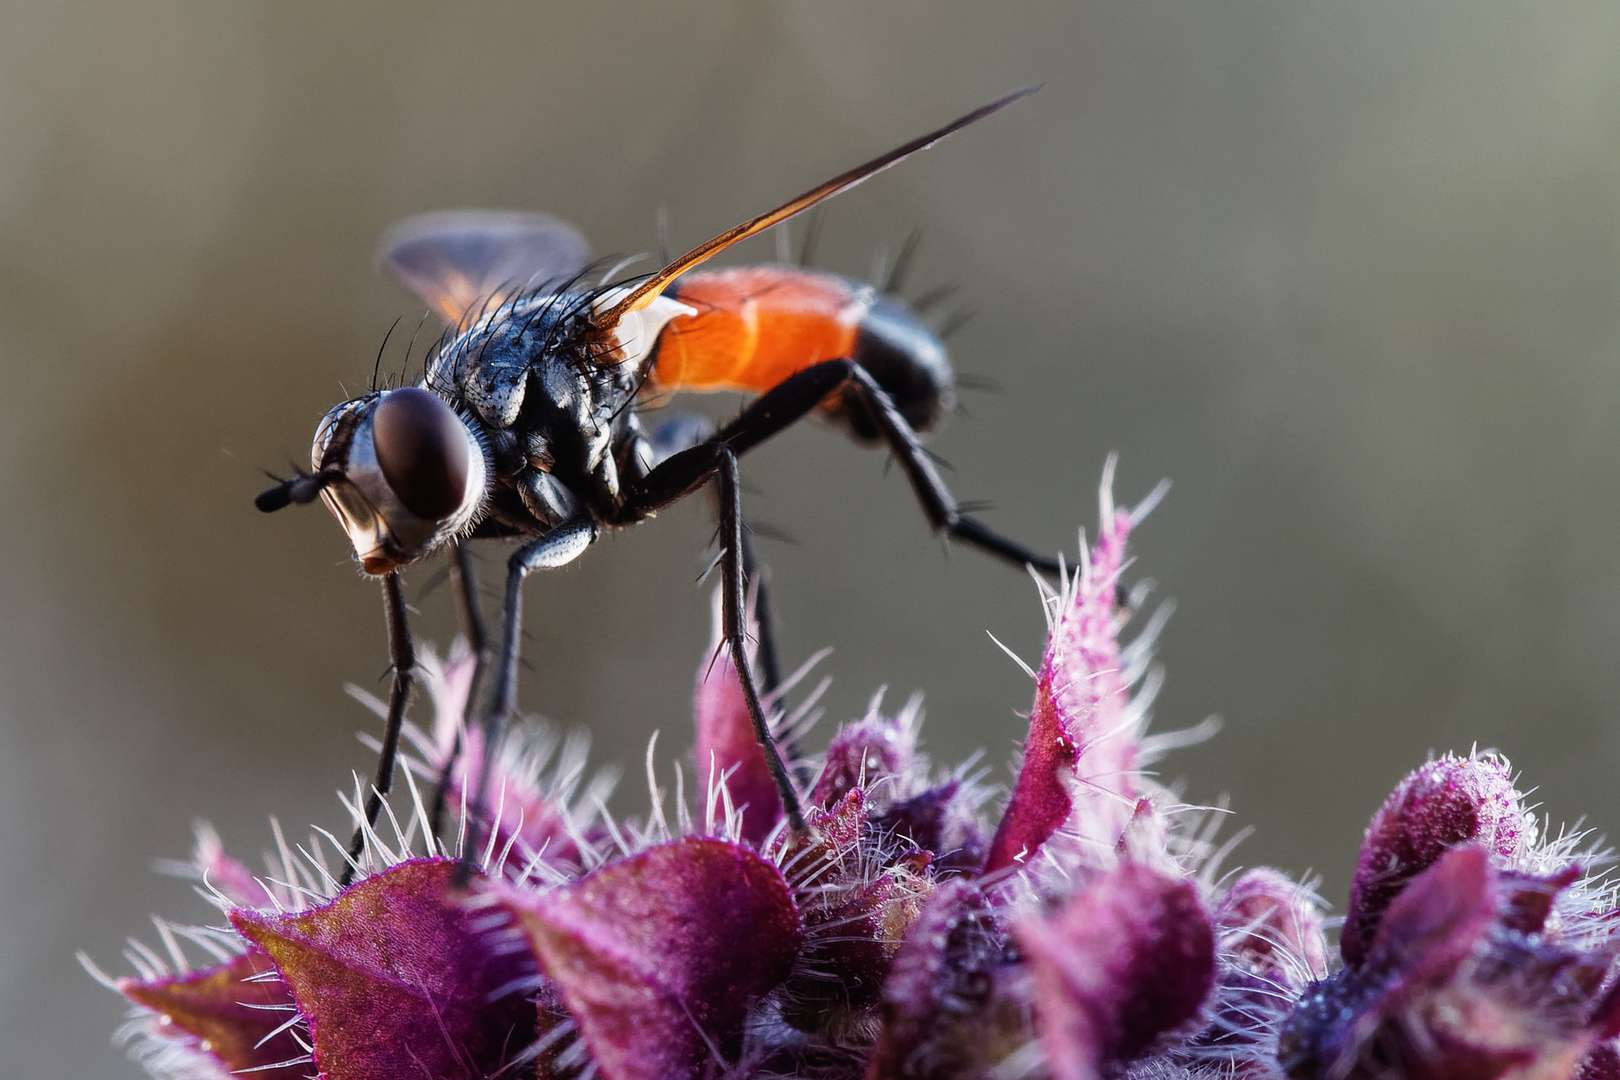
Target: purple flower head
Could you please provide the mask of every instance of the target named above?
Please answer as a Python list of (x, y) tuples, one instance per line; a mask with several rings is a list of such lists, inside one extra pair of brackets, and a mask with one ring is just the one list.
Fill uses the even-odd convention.
[[(1016, 780), (1005, 805), (974, 763), (936, 770), (920, 744), (920, 699), (889, 715), (876, 694), (867, 713), (840, 726), (819, 758), (795, 752), (819, 689), (783, 710), (792, 683), (766, 702), (806, 794), (808, 829), (789, 829), (752, 732), (728, 654), (705, 651), (693, 698), (695, 749), (686, 769), (646, 753), (648, 809), (639, 816), (607, 814), (608, 775), (586, 781), (584, 742), (523, 723), (493, 748), (462, 728), (474, 665), (464, 646), (420, 663), (436, 715), (430, 731), (407, 727), (413, 759), (379, 829), (365, 828), (355, 883), (340, 890), (327, 858), (340, 845), (326, 833), (294, 848), (279, 833), (265, 874), (250, 872), (204, 827), (187, 872), (228, 917), (223, 927), (158, 926), (168, 954), (132, 945), (133, 978), (101, 979), (133, 1003), (122, 1034), (141, 1063), (162, 1080), (221, 1080), (234, 1075), (333, 1080), (678, 1080), (801, 1077), (833, 1080), (1620, 1080), (1620, 920), (1599, 852), (1571, 833), (1548, 839), (1525, 813), (1506, 762), (1490, 754), (1433, 761), (1407, 778), (1373, 818), (1357, 865), (1340, 950), (1328, 949), (1323, 905), (1309, 887), (1267, 867), (1221, 875), (1212, 814), (1185, 805), (1140, 770), (1211, 728), (1147, 736), (1149, 653), (1162, 613), (1129, 643), (1120, 638), (1141, 600), (1121, 603), (1127, 539), (1155, 498), (1116, 512), (1105, 480), (1099, 536), (1058, 592), (1045, 591), (1049, 633)], [(446, 804), (462, 819), (486, 752), (494, 787), (480, 851), (461, 851), (466, 825), (431, 838), (424, 793), (459, 740)], [(361, 792), (345, 802), (358, 821)]]

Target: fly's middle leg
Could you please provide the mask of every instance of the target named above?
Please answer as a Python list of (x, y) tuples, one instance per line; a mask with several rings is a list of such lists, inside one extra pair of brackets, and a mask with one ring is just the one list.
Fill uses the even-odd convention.
[(518, 549), (508, 561), (500, 648), (497, 654), (491, 698), (483, 714), (481, 756), (467, 830), (467, 842), (456, 876), (457, 885), (465, 885), (476, 863), (484, 857), (479, 853), (487, 838), (482, 835), (494, 759), (499, 750), (500, 739), (515, 705), (522, 630), (522, 586), (528, 574), (534, 570), (558, 568), (575, 560), (597, 537), (596, 525), (588, 520), (569, 521)]

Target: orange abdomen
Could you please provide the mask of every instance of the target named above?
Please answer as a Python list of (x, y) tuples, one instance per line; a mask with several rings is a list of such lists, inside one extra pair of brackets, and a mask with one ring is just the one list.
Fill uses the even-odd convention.
[(874, 300), (872, 290), (834, 276), (781, 266), (763, 266), (694, 273), (681, 278), (666, 294), (696, 309), (696, 314), (672, 319), (659, 337), (654, 383), (667, 389), (765, 391), (798, 371), (818, 362), (854, 356), (860, 324)]

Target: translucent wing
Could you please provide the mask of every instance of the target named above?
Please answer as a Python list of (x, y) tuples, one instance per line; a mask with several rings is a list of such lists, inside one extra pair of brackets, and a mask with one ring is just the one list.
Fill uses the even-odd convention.
[(568, 280), (588, 265), (591, 257), (588, 241), (570, 224), (544, 213), (478, 210), (456, 210), (427, 213), (406, 219), (387, 230), (378, 247), (375, 261), (453, 325), (459, 324), (469, 312), (517, 293)]

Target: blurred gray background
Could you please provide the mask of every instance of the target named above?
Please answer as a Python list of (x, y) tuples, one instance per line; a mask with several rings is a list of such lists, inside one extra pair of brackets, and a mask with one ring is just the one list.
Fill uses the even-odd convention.
[[(1011, 87), (1044, 80), (1043, 93), (833, 203), (822, 264), (854, 275), (920, 228), (917, 289), (953, 282), (979, 316), (951, 343), (959, 368), (999, 382), (934, 441), (962, 498), (994, 500), (991, 523), (1050, 551), (1096, 520), (1095, 483), (1107, 452), (1119, 450), (1122, 500), (1172, 477), (1172, 496), (1139, 532), (1137, 569), (1181, 605), (1164, 636), (1159, 729), (1225, 716), (1223, 734), (1166, 762), (1197, 801), (1230, 793), (1237, 823), (1258, 827), (1236, 858), (1325, 875), (1325, 895), (1340, 907), (1361, 827), (1394, 782), (1432, 750), (1501, 747), (1552, 816), (1620, 830), (1620, 311), (1620, 9), (1611, 3), (705, 3), (699, 4), (11, 3), (0, 12), (0, 1052), (5, 1077), (135, 1077), (108, 1039), (123, 1009), (72, 961), (80, 947), (117, 972), (124, 935), (151, 936), (146, 913), (206, 917), (185, 884), (154, 875), (151, 859), (184, 855), (199, 815), (249, 857), (270, 841), (267, 819), (341, 826), (334, 790), (370, 759), (353, 734), (376, 724), (341, 691), (349, 679), (379, 689), (385, 658), (378, 590), (357, 578), (336, 525), (316, 507), (267, 519), (250, 506), (264, 468), (302, 457), (319, 414), (367, 377), (385, 330), (421, 306), (370, 269), (373, 240), (398, 216), (464, 205), (551, 209), (578, 222), (605, 253), (652, 250), (660, 203), (682, 248)], [(747, 461), (753, 514), (797, 540), (769, 543), (789, 664), (831, 644), (830, 729), (880, 684), (927, 691), (927, 745), (945, 761), (985, 744), (1001, 778), (1031, 689), (984, 631), (1035, 659), (1043, 626), (1030, 581), (967, 551), (945, 558), (882, 456), (807, 427)], [(530, 584), (525, 708), (597, 731), (597, 759), (636, 759), (655, 727), (669, 755), (686, 746), (690, 681), (708, 637), (708, 587), (694, 587), (711, 525), (697, 504), (601, 544), (572, 570)], [(419, 638), (448, 641), (450, 598), (444, 589), (420, 599)]]

